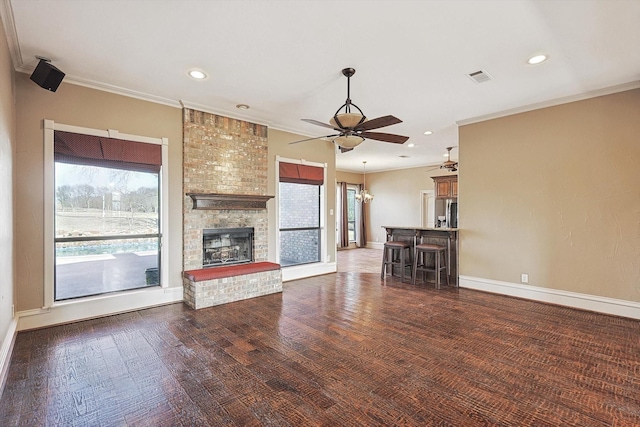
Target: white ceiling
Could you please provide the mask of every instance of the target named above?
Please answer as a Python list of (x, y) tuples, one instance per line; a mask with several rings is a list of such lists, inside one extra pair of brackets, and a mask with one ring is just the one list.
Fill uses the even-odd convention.
[[(208, 111), (252, 121), (311, 137), (326, 135), (329, 130), (300, 121), (304, 117), (326, 122), (346, 100), (346, 79), (340, 71), (347, 66), (357, 69), (351, 81), (351, 98), (369, 118), (392, 114), (404, 122), (378, 131), (410, 136), (404, 146), (368, 140), (349, 153), (337, 154), (337, 169), (361, 171), (365, 159), (368, 172), (441, 163), (447, 146), (457, 146), (457, 122), (557, 100), (578, 98), (617, 86), (636, 87), (640, 76), (640, 0), (488, 1), (346, 1), (66, 0), (2, 0), (0, 7), (16, 70), (30, 73), (37, 63), (36, 55), (45, 56), (67, 74), (64, 80), (179, 106), (181, 102)], [(485, 69), (494, 79), (478, 85), (465, 74)], [(534, 67), (525, 61), (535, 53), (548, 53), (549, 60)], [(197, 67), (209, 75), (205, 81), (193, 81), (186, 72)], [(252, 107), (244, 112), (234, 107), (242, 102)], [(321, 139), (303, 144), (330, 144)], [(434, 135), (424, 136), (424, 130), (432, 130)]]

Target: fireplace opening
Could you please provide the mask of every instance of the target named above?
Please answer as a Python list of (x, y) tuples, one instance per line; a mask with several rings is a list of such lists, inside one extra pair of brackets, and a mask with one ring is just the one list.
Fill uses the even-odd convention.
[(245, 228), (229, 228), (207, 229), (203, 229), (203, 268), (225, 265), (229, 265), (247, 263), (253, 262), (254, 229), (250, 227)]

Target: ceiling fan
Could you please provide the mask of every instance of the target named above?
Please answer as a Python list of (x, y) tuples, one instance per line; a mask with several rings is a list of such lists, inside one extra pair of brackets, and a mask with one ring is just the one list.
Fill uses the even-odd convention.
[(434, 170), (439, 168), (440, 169), (445, 169), (451, 172), (454, 172), (458, 170), (458, 162), (456, 162), (452, 161), (450, 156), (451, 152), (451, 150), (456, 147), (447, 147), (447, 160), (444, 162), (438, 167), (434, 167), (430, 169), (426, 170), (429, 171)]
[[(350, 79), (355, 73), (355, 69), (351, 68), (346, 68), (342, 70), (342, 74), (347, 77), (347, 98), (344, 104), (339, 108), (331, 119), (328, 124), (312, 119), (301, 119), (305, 122), (332, 129), (339, 133), (297, 141), (290, 143), (293, 144), (323, 138), (333, 138), (332, 141), (339, 147), (341, 152), (346, 152), (352, 150), (366, 139), (369, 139), (392, 143), (401, 144), (407, 141), (409, 137), (393, 134), (369, 131), (399, 123), (403, 121), (390, 115), (368, 120), (362, 111), (357, 105), (353, 104), (350, 98)], [(352, 108), (358, 111), (352, 112)]]

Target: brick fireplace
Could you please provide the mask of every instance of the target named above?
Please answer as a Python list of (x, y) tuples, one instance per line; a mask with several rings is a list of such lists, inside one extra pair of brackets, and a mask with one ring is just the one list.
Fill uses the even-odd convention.
[(267, 195), (267, 126), (260, 125), (191, 109), (183, 108), (183, 189), (185, 194), (183, 204), (183, 259), (185, 303), (193, 308), (200, 308), (282, 291), (281, 273), (279, 269), (269, 269), (252, 273), (250, 267), (247, 274), (219, 277), (218, 270), (211, 280), (194, 281), (192, 277), (199, 277), (196, 270), (203, 269), (203, 232), (208, 229), (230, 229), (253, 228), (253, 261), (257, 266), (264, 265), (268, 257), (268, 219), (266, 207)]

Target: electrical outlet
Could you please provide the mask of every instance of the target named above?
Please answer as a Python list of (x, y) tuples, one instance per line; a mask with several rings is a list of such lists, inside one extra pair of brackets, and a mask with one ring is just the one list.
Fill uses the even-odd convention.
[(525, 284), (528, 283), (529, 279), (528, 278), (528, 274), (522, 273), (521, 276), (521, 283)]

